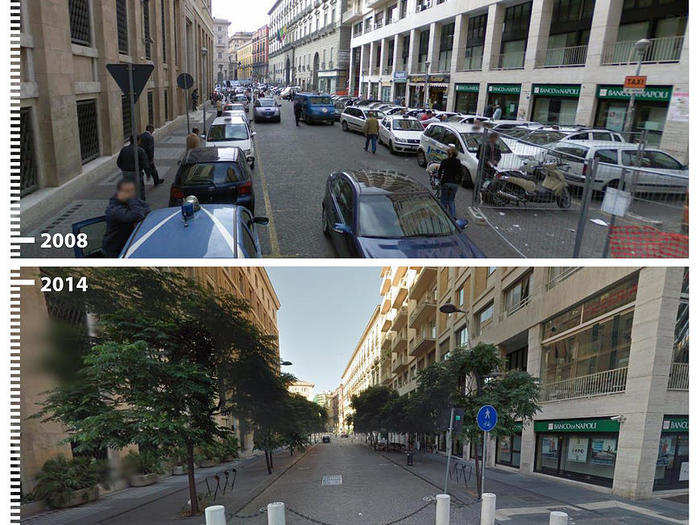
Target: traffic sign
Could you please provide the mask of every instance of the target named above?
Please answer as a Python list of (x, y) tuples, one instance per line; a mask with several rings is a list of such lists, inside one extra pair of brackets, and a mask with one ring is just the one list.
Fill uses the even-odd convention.
[(495, 409), (492, 405), (483, 405), (479, 410), (477, 416), (477, 423), (479, 427), (482, 431), (489, 432), (496, 426), (498, 419), (497, 413)]
[(636, 76), (626, 76), (625, 81), (623, 87), (623, 93), (628, 95), (635, 94), (640, 94), (644, 92), (646, 86), (647, 76)]
[(192, 76), (188, 73), (181, 73), (177, 78), (177, 83), (178, 87), (184, 90), (190, 89), (194, 85), (194, 80)]
[(152, 64), (123, 64), (107, 64), (106, 67), (124, 94), (128, 95), (130, 91), (129, 68), (131, 65), (133, 73), (133, 80), (134, 100), (138, 99), (153, 71), (154, 67)]

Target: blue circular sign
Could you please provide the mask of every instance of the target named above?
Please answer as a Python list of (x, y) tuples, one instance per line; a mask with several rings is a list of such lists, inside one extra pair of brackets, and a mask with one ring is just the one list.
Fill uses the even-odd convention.
[(498, 420), (498, 416), (496, 410), (493, 406), (489, 405), (483, 405), (479, 410), (477, 416), (477, 423), (479, 427), (482, 431), (488, 432), (492, 430), (496, 425)]

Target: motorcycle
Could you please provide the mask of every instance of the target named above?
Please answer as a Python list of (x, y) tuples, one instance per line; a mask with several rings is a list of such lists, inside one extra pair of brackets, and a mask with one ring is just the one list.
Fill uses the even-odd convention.
[(500, 170), (496, 168), (492, 179), (487, 179), (482, 183), (481, 194), (482, 199), (485, 203), (497, 206), (504, 206), (511, 203), (518, 205), (524, 205), (528, 203), (548, 203), (555, 202), (562, 209), (568, 209), (571, 205), (571, 197), (568, 183), (565, 178), (562, 167), (556, 163), (526, 162), (522, 169), (514, 170)]

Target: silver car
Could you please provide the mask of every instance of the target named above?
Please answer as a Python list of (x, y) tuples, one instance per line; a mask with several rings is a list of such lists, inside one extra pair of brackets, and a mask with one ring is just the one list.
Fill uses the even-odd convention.
[(254, 122), (268, 121), (281, 122), (281, 116), (280, 107), (274, 98), (260, 98), (255, 100), (253, 107), (253, 118)]

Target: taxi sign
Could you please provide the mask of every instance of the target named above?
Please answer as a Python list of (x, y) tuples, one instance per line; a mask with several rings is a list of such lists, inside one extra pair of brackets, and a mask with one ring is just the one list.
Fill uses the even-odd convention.
[(480, 429), (485, 432), (489, 432), (496, 426), (498, 419), (497, 413), (495, 409), (492, 405), (483, 405), (479, 410), (477, 416), (477, 423)]
[(643, 93), (646, 87), (647, 77), (645, 76), (626, 76), (625, 81), (623, 87), (623, 92), (628, 95), (637, 94)]

